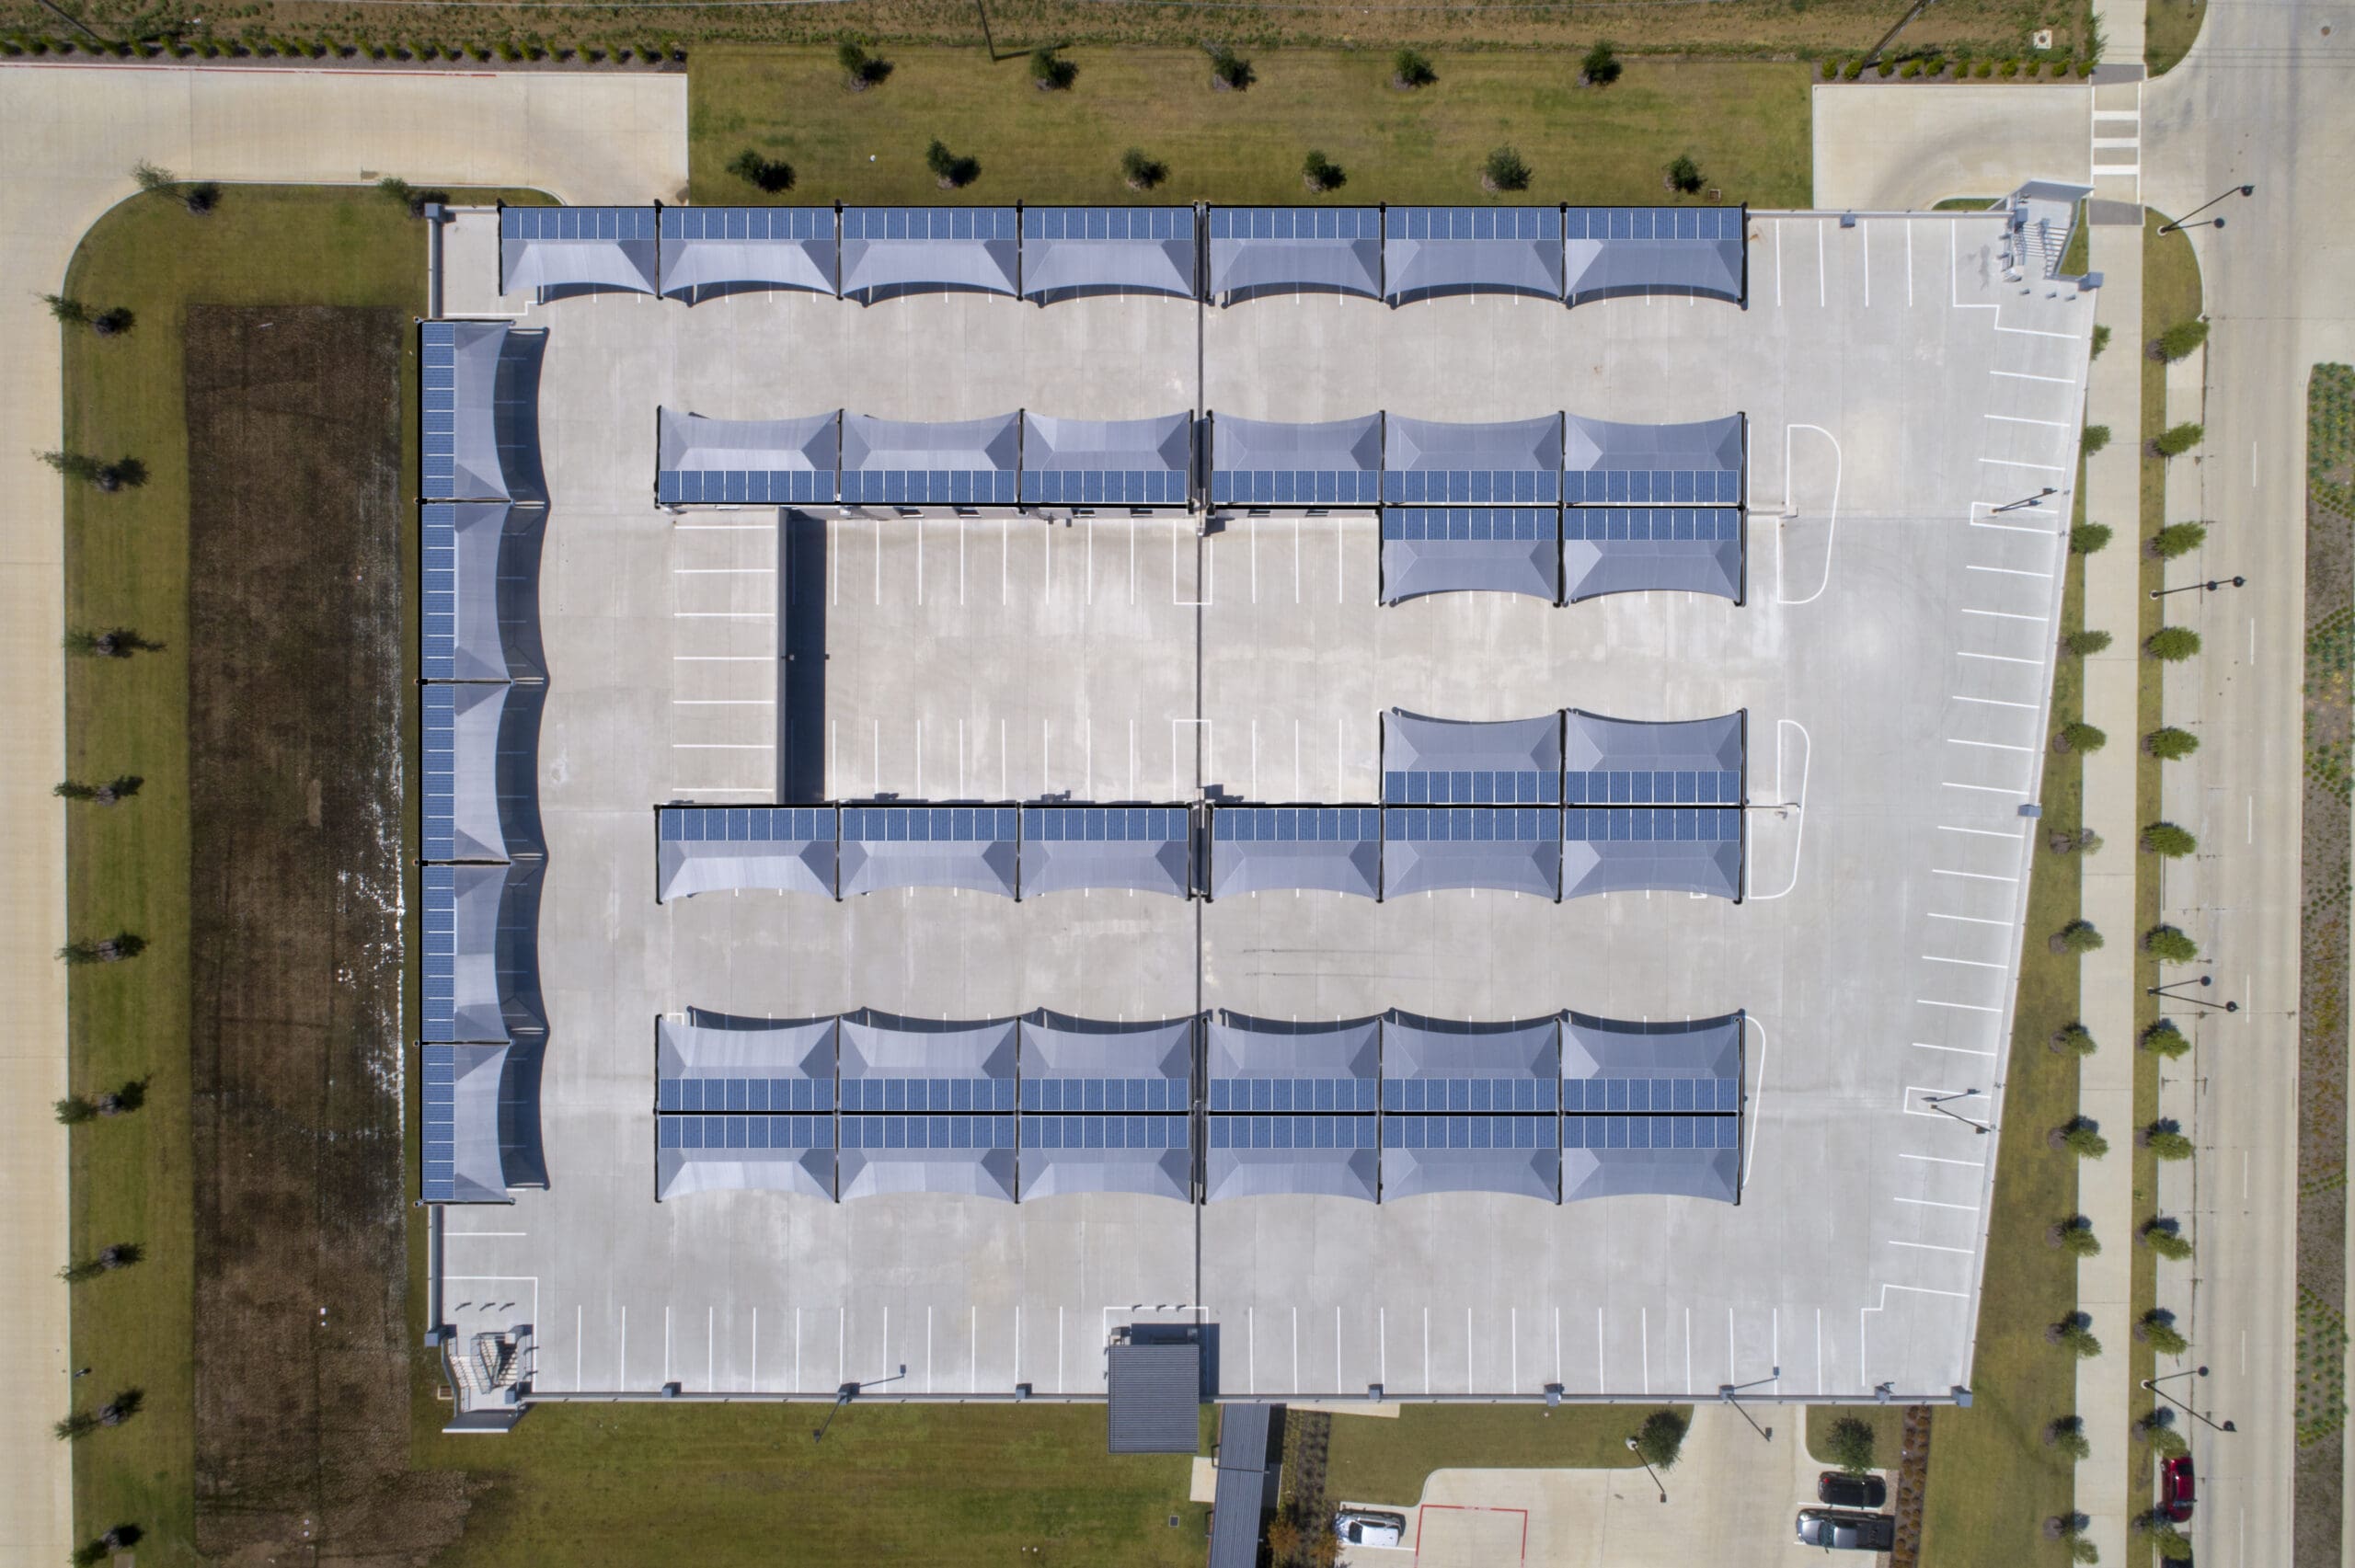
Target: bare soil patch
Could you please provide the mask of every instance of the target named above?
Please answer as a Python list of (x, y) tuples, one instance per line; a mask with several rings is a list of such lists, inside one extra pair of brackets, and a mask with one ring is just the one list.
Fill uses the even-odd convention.
[(459, 1535), (466, 1507), (461, 1477), (410, 1472), (401, 1116), (401, 629), (400, 370), (406, 319), (384, 308), (190, 306), (186, 319), (185, 381), (190, 456), (190, 723), (197, 1542), (206, 1557), (226, 1562), (409, 1562), (427, 1559)]

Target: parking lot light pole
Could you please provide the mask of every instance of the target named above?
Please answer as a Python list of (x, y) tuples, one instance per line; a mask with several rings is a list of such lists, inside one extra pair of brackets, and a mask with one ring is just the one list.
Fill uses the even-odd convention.
[(1961, 1092), (1939, 1095), (1924, 1095), (1924, 1104), (1941, 1114), (1972, 1127), (1977, 1134), (1983, 1136), (1993, 1130), (1989, 1125), (1977, 1122), (1947, 1108), (1943, 1102), (1948, 1100), (1976, 1097), (1982, 1093), (1973, 1087)]
[(2219, 1423), (2158, 1387), (2159, 1383), (2177, 1378), (2194, 1376), (2205, 1379), (2209, 1374), (2209, 1368), (2202, 1366), (2162, 1378), (2139, 1379), (2140, 1386), (2217, 1431), (2229, 1434), (2236, 1431), (2236, 1425), (2229, 1420)]
[(1993, 514), (1998, 515), (2018, 509), (2039, 507), (2045, 498), (2059, 493), (2058, 487), (2048, 486), (2043, 487), (2034, 496), (1993, 508)]
[[(2235, 195), (2246, 198), (2253, 195), (2255, 188), (2253, 184), (2243, 184), (2229, 189), (2185, 215), (2184, 219), (2175, 221), (2164, 225), (2156, 232), (2161, 235), (2177, 231), (2187, 226), (2188, 220)], [(2205, 223), (2189, 226), (2213, 226), (2220, 229), (2224, 226), (2224, 219), (2221, 216)]]
[(2150, 590), (2149, 597), (2157, 600), (2168, 595), (2188, 591), (2214, 592), (2223, 587), (2240, 588), (2246, 585), (2246, 578), (2240, 576), (2235, 576), (2228, 579), (2210, 579), (2203, 582), (2184, 585), (2171, 589), (2161, 589)]
[(1668, 1500), (1663, 1484), (1647, 1459), (1641, 1454), (1639, 1443), (1635, 1436), (1631, 1436), (1625, 1439), (1627, 1449), (1637, 1454), (1638, 1459), (1658, 1490), (1660, 1502), (1664, 1505)]
[(1773, 1431), (1771, 1426), (1762, 1427), (1740, 1402), (1738, 1396), (1742, 1391), (1779, 1380), (1779, 1366), (1773, 1368), (1769, 1376), (1740, 1384), (1723, 1384), (1719, 1386), (1718, 1394), (1721, 1402), (1730, 1405), (1767, 1441), (1772, 1442)]
[(2195, 985), (2205, 989), (2212, 984), (2212, 976), (2201, 976), (2162, 985), (2146, 988), (2146, 993), (2168, 1001), (2196, 1005), (2230, 1013), (2238, 1012), (2237, 1001), (2216, 1003), (2197, 996), (2177, 994), (2175, 987)]
[(907, 1371), (906, 1366), (902, 1364), (894, 1376), (871, 1380), (867, 1383), (846, 1382), (839, 1386), (835, 1399), (821, 1426), (812, 1431), (813, 1443), (821, 1442), (836, 1414), (867, 1388), (905, 1378)]

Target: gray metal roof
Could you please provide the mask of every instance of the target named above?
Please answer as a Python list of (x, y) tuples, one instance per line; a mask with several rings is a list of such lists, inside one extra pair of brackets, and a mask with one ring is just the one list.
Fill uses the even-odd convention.
[(1740, 414), (1715, 420), (1655, 425), (1607, 421), (1569, 415), (1566, 422), (1564, 499), (1573, 505), (1699, 506), (1740, 506), (1743, 500), (1745, 424)]
[[(1349, 1197), (1371, 1203), (1377, 1201), (1380, 1155), (1373, 1136), (1374, 1116), (1212, 1116), (1212, 1141), (1204, 1157), (1204, 1201), (1216, 1202), (1253, 1196), (1313, 1196)], [(1245, 1123), (1330, 1123), (1348, 1127), (1355, 1142), (1328, 1148), (1297, 1140), (1284, 1147), (1247, 1147), (1218, 1141), (1222, 1124)]]
[(1568, 584), (1567, 598), (1572, 602), (1606, 594), (1631, 591), (1683, 591), (1707, 593), (1741, 602), (1744, 591), (1744, 544), (1741, 511), (1734, 508), (1573, 508), (1562, 514), (1562, 568)]
[(1464, 721), (1432, 718), (1393, 707), (1382, 715), (1382, 766), (1385, 804), (1524, 805), (1554, 804), (1560, 799), (1564, 720), (1558, 710), (1522, 720)]
[(1196, 1453), (1200, 1446), (1200, 1347), (1191, 1339), (1180, 1342), (1112, 1344), (1107, 1346), (1108, 1450), (1116, 1453)]
[(1563, 453), (1563, 418), (1557, 413), (1518, 421), (1435, 421), (1388, 414), (1384, 421), (1383, 498), (1388, 505), (1552, 505), (1559, 499)]
[(1557, 207), (1390, 207), (1385, 212), (1384, 258), (1387, 299), (1394, 304), (1445, 294), (1488, 292), (1526, 294), (1559, 302), (1565, 292), (1561, 210)]
[[(1040, 1009), (1019, 1019), (1020, 1073), (1026, 1084), (1048, 1079), (1164, 1079), (1182, 1090), (1190, 1085), (1197, 1018), (1191, 1015), (1167, 1020), (1108, 1021), (1086, 1019)], [(1064, 1109), (1034, 1103), (1026, 1098), (1025, 1110)], [(1166, 1104), (1150, 1109), (1181, 1109), (1180, 1104)]]
[(1216, 1481), (1208, 1553), (1208, 1568), (1257, 1568), (1262, 1518), (1267, 1507), (1269, 1475), (1270, 1406), (1254, 1402), (1222, 1404), (1216, 1461)]
[(1730, 1079), (1738, 1084), (1742, 1072), (1744, 1015), (1739, 1013), (1695, 1020), (1627, 1021), (1571, 1013), (1564, 1015), (1561, 1040), (1562, 1072), (1566, 1078)]
[(829, 294), (836, 293), (838, 250), (835, 212), (830, 208), (754, 207), (665, 207), (661, 213), (660, 289), (664, 295), (686, 295), (691, 301), (755, 288), (798, 289)]
[(844, 1081), (870, 1077), (1013, 1079), (1017, 1070), (1018, 1019), (952, 1021), (914, 1018), (865, 1009), (840, 1017), (840, 1072)]
[(505, 207), (500, 212), (500, 294), (525, 289), (574, 291), (604, 290), (656, 293), (658, 235), (656, 210), (650, 207)]
[(1746, 710), (1710, 718), (1678, 721), (1624, 720), (1572, 709), (1567, 711), (1562, 751), (1568, 801), (1578, 804), (1680, 804), (1734, 805), (1741, 803), (1740, 776), (1745, 761)]
[[(683, 1018), (662, 1017), (657, 1026), (657, 1077), (659, 1096), (664, 1084), (679, 1081), (749, 1079), (823, 1082), (827, 1086), (827, 1109), (831, 1109), (832, 1086), (837, 1071), (837, 1019), (833, 1016), (802, 1020), (755, 1019), (692, 1009)], [(659, 1104), (661, 1110), (748, 1109), (744, 1106), (672, 1104), (665, 1096)], [(763, 1110), (798, 1108), (779, 1105), (759, 1107)]]
[(1022, 216), (1021, 280), (1023, 296), (1041, 303), (1104, 293), (1156, 293), (1193, 299), (1196, 290), (1196, 212), (1191, 207), (1089, 208), (1025, 208)]
[(1370, 898), (1378, 897), (1382, 848), (1380, 810), (1373, 807), (1220, 807), (1211, 808), (1210, 897), (1219, 898), (1263, 891), (1310, 890), (1351, 894)]
[(1188, 501), (1191, 483), (1193, 419), (1189, 411), (1180, 410), (1166, 416), (1132, 420), (1067, 419), (1025, 413), (1020, 450), (1021, 498), (1028, 504), (1177, 506)]
[[(1558, 1064), (1560, 1022), (1559, 1015), (1520, 1021), (1465, 1021), (1430, 1018), (1394, 1008), (1382, 1018), (1382, 1070), (1385, 1084), (1410, 1080), (1453, 1080), (1545, 1081), (1549, 1093), (1540, 1104), (1527, 1108), (1548, 1113), (1555, 1108), (1550, 1092)], [(1516, 1110), (1523, 1107), (1503, 1104), (1454, 1106), (1389, 1104), (1390, 1093), (1385, 1086), (1386, 1110)]]
[(1554, 509), (1388, 507), (1382, 516), (1381, 600), (1387, 605), (1430, 594), (1462, 591), (1517, 592), (1554, 603), (1559, 597), (1562, 556), (1559, 542), (1560, 516)]
[(1184, 898), (1192, 893), (1191, 814), (1182, 807), (1023, 807), (1019, 853), (1019, 886), (1022, 898), (1079, 889), (1146, 891)]
[(545, 674), (538, 618), (538, 568), (546, 513), (544, 506), (493, 502), (467, 503), (429, 502), (421, 508), (422, 624), (419, 674), (429, 681), (488, 681), (542, 679)]
[(761, 888), (834, 897), (839, 840), (835, 807), (661, 807), (658, 812), (657, 898), (665, 902), (706, 892)]
[(1741, 208), (1571, 208), (1566, 215), (1567, 297), (1571, 305), (1616, 296), (1661, 294), (1708, 297), (1742, 304), (1746, 296), (1746, 212)]
[(721, 420), (668, 407), (658, 409), (657, 496), (662, 504), (817, 504), (835, 499), (839, 490), (840, 420), (838, 410), (779, 420)]
[(936, 292), (976, 292), (1014, 295), (1017, 293), (1018, 216), (1013, 208), (917, 207), (910, 208), (850, 208), (842, 212), (841, 295), (867, 304), (904, 294)]
[(1190, 1117), (1181, 1115), (1067, 1114), (1020, 1116), (1019, 1195), (1024, 1203), (1069, 1194), (1119, 1192), (1191, 1202), (1193, 1162)]
[[(1549, 1204), (1559, 1202), (1561, 1161), (1556, 1143), (1557, 1125), (1551, 1116), (1487, 1117), (1402, 1116), (1386, 1121), (1381, 1161), (1382, 1202), (1442, 1193), (1488, 1193), (1535, 1198)], [(1501, 1139), (1492, 1139), (1480, 1147), (1461, 1146), (1440, 1136), (1448, 1126), (1481, 1121), (1502, 1123), (1529, 1136), (1529, 1147), (1509, 1146)]]
[(1219, 304), (1233, 304), (1262, 293), (1326, 292), (1381, 298), (1382, 259), (1381, 212), (1374, 208), (1213, 208), (1210, 213), (1210, 293)]

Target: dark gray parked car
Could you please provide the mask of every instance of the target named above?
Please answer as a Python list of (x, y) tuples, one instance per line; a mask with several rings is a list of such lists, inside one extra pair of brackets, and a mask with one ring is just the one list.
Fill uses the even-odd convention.
[(1893, 1550), (1896, 1525), (1892, 1516), (1831, 1509), (1801, 1509), (1797, 1517), (1798, 1542), (1825, 1549), (1879, 1552)]
[(1852, 1475), (1843, 1471), (1823, 1471), (1820, 1476), (1818, 1488), (1819, 1501), (1833, 1507), (1873, 1511), (1882, 1507), (1886, 1501), (1886, 1483), (1878, 1475)]

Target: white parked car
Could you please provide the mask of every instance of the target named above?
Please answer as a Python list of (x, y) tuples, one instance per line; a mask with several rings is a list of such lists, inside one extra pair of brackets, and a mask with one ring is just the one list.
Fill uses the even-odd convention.
[(1343, 1510), (1336, 1514), (1334, 1523), (1335, 1535), (1345, 1545), (1396, 1548), (1402, 1544), (1407, 1522), (1402, 1515), (1366, 1510)]

